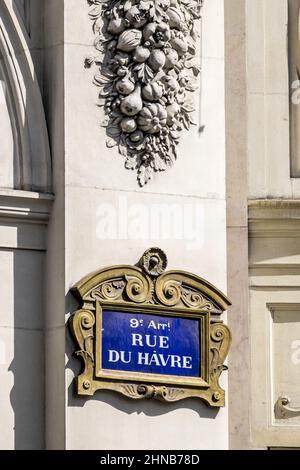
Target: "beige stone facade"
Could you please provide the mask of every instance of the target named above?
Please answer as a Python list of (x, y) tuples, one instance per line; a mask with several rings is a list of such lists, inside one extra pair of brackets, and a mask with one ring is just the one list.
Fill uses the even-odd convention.
[[(95, 54), (93, 29), (89, 14), (91, 7), (85, 0), (2, 0), (0, 6), (0, 273), (0, 381), (0, 411), (6, 430), (0, 434), (0, 449), (258, 449), (300, 447), (299, 378), (300, 356), (299, 235), (300, 183), (298, 177), (299, 153), (297, 93), (299, 86), (295, 81), (299, 47), (295, 30), (300, 7), (297, 0), (204, 0), (197, 42), (197, 56), (201, 71), (193, 97), (195, 126), (181, 132), (177, 161), (167, 172), (159, 172), (142, 188), (138, 185), (135, 172), (126, 170), (117, 149), (106, 147), (106, 129), (102, 127), (103, 109), (97, 106), (98, 90), (93, 84), (95, 68), (86, 66), (86, 59)], [(151, 246), (158, 246), (168, 254), (169, 268), (192, 272), (206, 279), (228, 295), (232, 303), (227, 322), (234, 336), (226, 372), (222, 372), (221, 383), (226, 392), (226, 406), (216, 411), (193, 399), (168, 404), (151, 401), (131, 401), (110, 392), (98, 392), (92, 399), (80, 398), (74, 394), (74, 379), (80, 371), (80, 363), (74, 355), (74, 344), (68, 329), (68, 319), (79, 303), (70, 292), (72, 286), (87, 274), (107, 266), (137, 263), (142, 253)]]

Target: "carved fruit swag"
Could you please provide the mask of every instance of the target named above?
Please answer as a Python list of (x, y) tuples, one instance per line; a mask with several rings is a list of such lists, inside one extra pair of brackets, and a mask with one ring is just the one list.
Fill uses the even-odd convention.
[(201, 70), (195, 61), (197, 35), (195, 31), (195, 25), (200, 16), (203, 0), (89, 0), (91, 7), (89, 15), (93, 22), (93, 26), (96, 37), (94, 44), (100, 55), (88, 58), (86, 62), (89, 67), (94, 62), (99, 69), (93, 82), (101, 89), (99, 94), (106, 118), (103, 125), (107, 130), (107, 147), (118, 146), (119, 152), (126, 158), (125, 167), (137, 171), (139, 184), (142, 186), (150, 180), (154, 172), (163, 171), (173, 164), (177, 157), (177, 145), (179, 141), (179, 132), (184, 129), (188, 130), (193, 123), (191, 117), (194, 108), (188, 102), (188, 95), (197, 89), (196, 78)]

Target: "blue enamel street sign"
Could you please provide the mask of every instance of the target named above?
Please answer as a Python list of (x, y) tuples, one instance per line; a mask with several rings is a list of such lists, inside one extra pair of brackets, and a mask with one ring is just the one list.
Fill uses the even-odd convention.
[(170, 375), (194, 377), (199, 377), (201, 369), (200, 352), (200, 321), (192, 319), (115, 311), (103, 310), (102, 315), (102, 369), (126, 371), (145, 373)]

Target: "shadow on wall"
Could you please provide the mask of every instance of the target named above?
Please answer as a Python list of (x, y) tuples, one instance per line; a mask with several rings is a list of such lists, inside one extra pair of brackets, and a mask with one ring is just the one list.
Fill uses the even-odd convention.
[[(185, 409), (194, 411), (202, 418), (211, 419), (215, 419), (218, 413), (219, 409), (213, 409), (208, 407), (198, 399), (188, 399), (173, 403), (164, 403), (154, 400), (132, 400), (126, 397), (121, 396), (115, 392), (101, 391), (97, 391), (93, 397), (80, 397), (75, 394), (75, 389), (74, 379), (68, 388), (68, 406), (73, 407), (83, 407), (88, 401), (92, 401), (105, 403), (120, 411), (129, 415), (135, 413), (153, 417), (157, 416), (161, 416), (179, 409)], [(66, 352), (68, 360), (66, 366), (74, 378), (82, 372), (82, 363), (80, 358), (75, 357), (76, 346), (71, 335), (67, 323), (66, 334)], [(78, 309), (78, 303), (70, 292), (66, 297), (66, 311), (71, 313)]]
[[(43, 329), (44, 323), (43, 292), (44, 252), (16, 248), (13, 252), (14, 306), (14, 358), (8, 370), (13, 372), (14, 384), (10, 395), (10, 399), (14, 414), (14, 434), (16, 450), (31, 449), (38, 450), (45, 447), (44, 402), (44, 379), (45, 375), (44, 364), (44, 333)], [(18, 246), (25, 247), (32, 235), (27, 225), (17, 226)]]

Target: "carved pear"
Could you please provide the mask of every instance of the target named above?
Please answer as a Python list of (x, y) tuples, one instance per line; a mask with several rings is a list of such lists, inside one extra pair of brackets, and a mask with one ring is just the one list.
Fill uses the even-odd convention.
[(122, 94), (124, 95), (128, 95), (134, 91), (135, 87), (134, 83), (126, 77), (125, 77), (121, 79), (116, 83), (116, 85), (117, 91)]
[(127, 96), (127, 97), (122, 100), (120, 108), (122, 113), (128, 116), (134, 116), (140, 112), (143, 106), (143, 103), (141, 97), (141, 86), (138, 84), (133, 92)]

